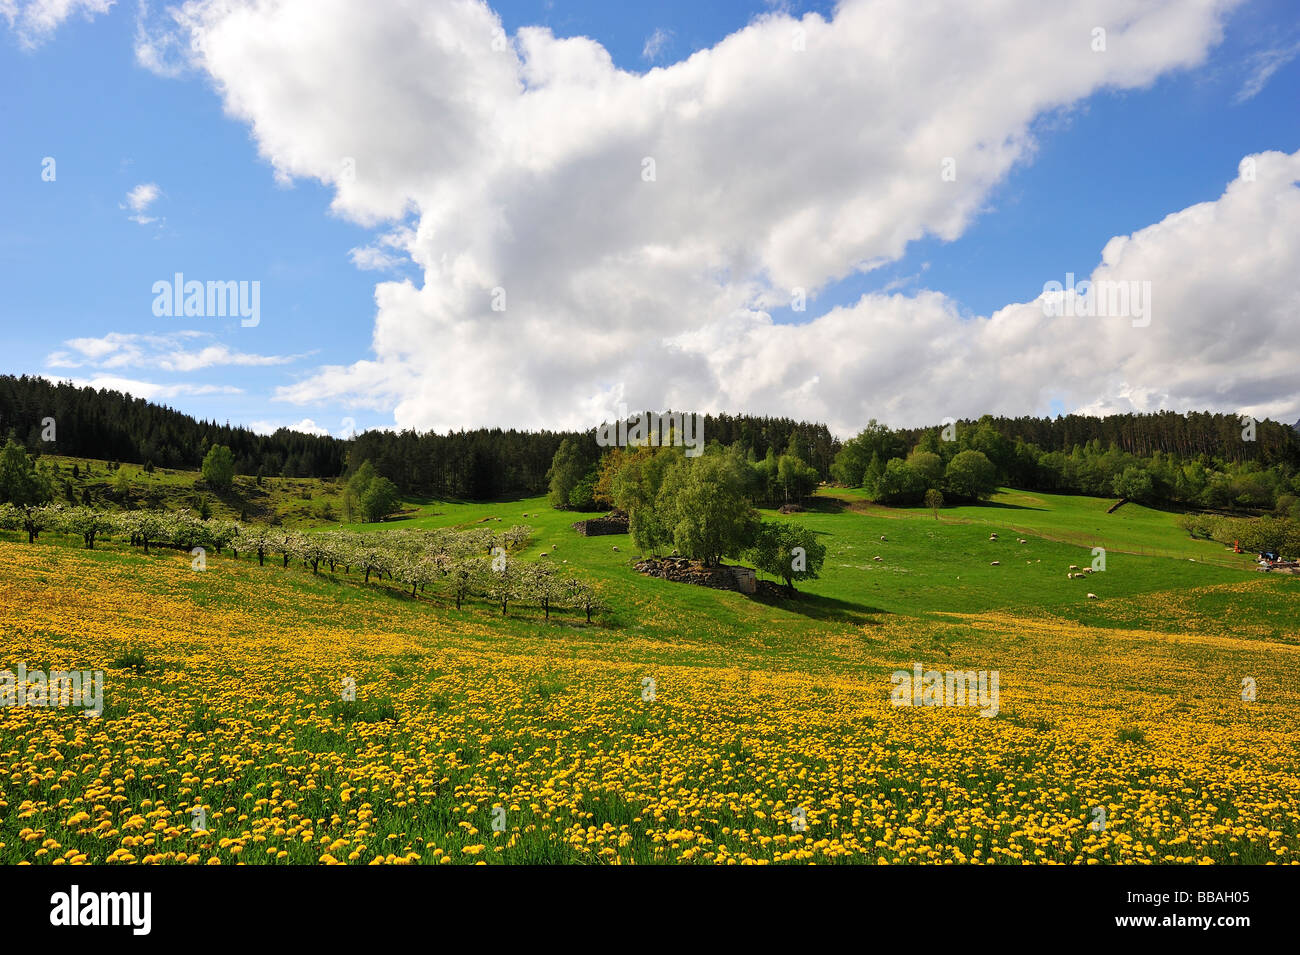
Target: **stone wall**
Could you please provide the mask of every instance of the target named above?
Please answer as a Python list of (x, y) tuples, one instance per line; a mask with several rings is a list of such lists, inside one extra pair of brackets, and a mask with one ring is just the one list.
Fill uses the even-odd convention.
[(594, 536), (629, 533), (629, 520), (625, 513), (615, 510), (604, 516), (576, 522), (571, 525), (580, 536)]
[(678, 582), (734, 591), (749, 595), (755, 594), (758, 588), (756, 573), (752, 568), (728, 565), (720, 565), (713, 567), (704, 567), (684, 557), (645, 558), (634, 565), (637, 571), (647, 575)]

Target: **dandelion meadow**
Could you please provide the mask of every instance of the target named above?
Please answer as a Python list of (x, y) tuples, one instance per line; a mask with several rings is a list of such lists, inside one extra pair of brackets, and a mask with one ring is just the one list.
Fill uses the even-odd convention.
[[(0, 859), (7, 863), (267, 864), (698, 863), (1162, 864), (1293, 863), (1300, 845), (1300, 700), (1294, 580), (1217, 568), (1224, 581), (1124, 601), (1084, 623), (1075, 608), (999, 607), (944, 613), (865, 611), (848, 625), (728, 593), (663, 583), (696, 599), (685, 627), (666, 596), (655, 614), (631, 610), (640, 579), (619, 568), (623, 590), (608, 584), (613, 622), (522, 607), (503, 617), (486, 599), (457, 611), (446, 594), (410, 594), (403, 585), (226, 555), (195, 572), (189, 553), (103, 543), (93, 551), (45, 537), (31, 546), (15, 534), (0, 544), (0, 612), (7, 656), (44, 670), (103, 670), (104, 711), (96, 718), (65, 707), (0, 708)], [(1000, 710), (991, 719), (970, 708), (896, 706), (890, 674), (915, 664), (939, 669), (999, 672)], [(936, 532), (928, 517), (882, 519), (845, 511), (826, 517), (831, 561), (842, 561), (888, 526), (896, 571)], [(1281, 601), (1278, 629), (1238, 627), (1233, 606)], [(608, 537), (586, 549), (593, 579), (607, 573)], [(578, 540), (552, 521), (530, 544)], [(833, 594), (852, 578), (848, 568), (816, 582)], [(1058, 545), (1036, 538), (1022, 546), (1051, 554)], [(1255, 699), (1243, 701), (1243, 678), (1254, 681)], [(727, 621), (744, 613), (743, 632)]]

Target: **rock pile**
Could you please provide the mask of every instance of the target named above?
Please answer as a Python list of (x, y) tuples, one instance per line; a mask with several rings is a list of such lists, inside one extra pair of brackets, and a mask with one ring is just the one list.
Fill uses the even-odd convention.
[(629, 520), (627, 514), (621, 510), (615, 509), (604, 516), (576, 522), (572, 524), (573, 529), (581, 536), (595, 536), (613, 534), (624, 534), (629, 533)]
[(705, 567), (687, 558), (670, 556), (661, 558), (647, 558), (634, 563), (634, 569), (643, 574), (673, 581), (739, 592), (752, 595), (758, 591), (756, 573), (752, 568), (728, 565)]

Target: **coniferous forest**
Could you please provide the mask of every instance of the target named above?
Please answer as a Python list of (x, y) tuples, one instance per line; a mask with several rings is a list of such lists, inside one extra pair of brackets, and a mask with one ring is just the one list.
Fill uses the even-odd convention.
[[(1151, 414), (1006, 418), (989, 416), (926, 428), (894, 429), (871, 420), (855, 437), (841, 442), (822, 424), (743, 414), (705, 416), (704, 441), (737, 448), (753, 462), (790, 453), (813, 469), (820, 480), (864, 488), (885, 503), (902, 503), (925, 495), (924, 472), (934, 454), (945, 467), (961, 451), (979, 451), (992, 465), (991, 481), (1023, 489), (1120, 496), (1199, 507), (1258, 509), (1289, 508), (1300, 491), (1300, 434), (1296, 426), (1265, 420), (1247, 428), (1239, 416), (1224, 413), (1163, 411)], [(348, 440), (281, 429), (267, 436), (232, 424), (198, 420), (177, 410), (116, 391), (81, 387), (33, 376), (0, 376), (0, 436), (11, 434), (30, 451), (171, 468), (197, 469), (213, 445), (230, 447), (238, 474), (330, 478), (352, 473), (366, 460), (404, 494), (450, 499), (483, 500), (546, 493), (555, 455), (566, 438), (592, 444), (589, 468), (594, 470), (600, 455), (591, 432), (478, 429), (445, 433), (371, 430)], [(56, 441), (42, 440), (43, 420), (56, 421)]]

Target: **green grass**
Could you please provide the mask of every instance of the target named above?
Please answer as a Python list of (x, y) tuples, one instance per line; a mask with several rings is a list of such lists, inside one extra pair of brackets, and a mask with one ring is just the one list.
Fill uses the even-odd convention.
[[(1177, 523), (1182, 512), (1155, 509), (1129, 502), (1108, 515), (1107, 510), (1116, 503), (1116, 499), (1002, 489), (986, 504), (942, 508), (939, 519), (946, 523), (972, 523), (1002, 531), (1014, 531), (1090, 548), (1098, 545), (1113, 551), (1145, 556), (1163, 556), (1218, 563), (1228, 566), (1250, 566), (1249, 556), (1226, 552), (1221, 544), (1191, 538)], [(922, 507), (885, 507), (870, 503), (860, 489), (837, 489), (819, 491), (819, 499), (841, 500), (850, 506), (876, 516), (899, 519), (923, 517), (933, 519), (930, 511)]]
[[(198, 471), (156, 468), (151, 473), (135, 463), (119, 465), (131, 482), (125, 499), (116, 487), (117, 470), (110, 469), (108, 462), (53, 455), (41, 455), (40, 464), (56, 467), (54, 502), (82, 504), (87, 493), (93, 506), (115, 509), (136, 508), (175, 510), (187, 508), (197, 511), (205, 500), (214, 518), (278, 524), (290, 527), (310, 527), (342, 520), (342, 482), (327, 479), (266, 477), (259, 484), (254, 477), (237, 476), (229, 492), (218, 493), (205, 485)], [(74, 463), (78, 470), (78, 477), (71, 475)]]
[[(829, 551), (822, 579), (801, 584), (798, 596), (767, 601), (643, 577), (629, 567), (637, 555), (628, 535), (579, 538), (569, 524), (589, 515), (552, 510), (541, 498), (489, 503), (413, 501), (409, 517), (357, 530), (527, 524), (535, 530), (521, 557), (547, 560), (598, 583), (612, 609), (589, 626), (570, 608), (544, 622), (539, 609), (512, 603), (508, 617), (482, 599), (459, 611), (437, 587), (413, 599), (398, 584), (256, 563), (255, 557), (210, 556), (206, 573), (191, 572), (185, 552), (140, 553), (112, 540), (91, 553), (53, 534), (13, 550), (33, 558), (20, 586), (84, 598), (99, 579), (125, 581), (167, 609), (139, 611), (167, 632), (152, 641), (140, 622), (110, 616), (58, 638), (11, 628), (8, 654), (50, 667), (70, 654), (113, 662), (119, 694), (106, 700), (105, 727), (127, 741), (185, 733), (185, 744), (219, 762), (233, 746), (291, 741), (297, 764), (248, 760), (232, 769), (197, 768), (219, 832), (239, 832), (245, 792), (261, 797), (319, 763), (325, 781), (334, 761), (369, 771), (391, 757), (394, 773), (357, 798), (376, 806), (377, 849), (434, 841), (453, 846), (488, 839), (486, 809), (537, 767), (546, 783), (590, 765), (617, 775), (624, 754), (642, 759), (643, 791), (585, 781), (580, 810), (565, 809), (564, 824), (627, 826), (638, 837), (651, 822), (641, 811), (648, 796), (716, 783), (726, 794), (778, 778), (782, 800), (805, 773), (831, 790), (917, 809), (933, 797), (939, 780), (975, 794), (989, 812), (1025, 806), (1085, 820), (1099, 793), (1135, 808), (1155, 785), (1167, 799), (1175, 832), (1185, 795), (1217, 791), (1243, 760), (1260, 773), (1227, 794), (1241, 799), (1263, 777), (1274, 800), (1290, 773), (1293, 712), (1300, 578), (1260, 574), (1219, 545), (1188, 539), (1173, 514), (1129, 505), (1107, 516), (1108, 500), (1004, 491), (989, 506), (948, 508), (937, 522), (925, 508), (876, 508), (851, 491), (824, 491), (797, 520), (820, 534)], [(871, 707), (886, 698), (890, 671), (915, 661), (1003, 672), (1003, 714), (991, 721)], [(770, 810), (762, 821), (727, 797), (716, 812), (664, 826), (697, 825), (714, 841), (726, 827), (785, 834)], [(590, 860), (534, 833), (504, 857), (511, 862)], [(166, 781), (172, 806), (183, 808), (194, 784), (136, 777), (122, 783), (126, 799), (158, 798)], [(322, 788), (293, 796), (325, 833), (327, 817), (344, 806)], [(1224, 841), (1215, 858), (1269, 862), (1266, 851), (1246, 836)], [(413, 801), (404, 786), (413, 754), (432, 768), (436, 786)], [(1107, 572), (1067, 581), (1068, 565), (1088, 566), (1097, 544), (1107, 547)], [(10, 859), (31, 851), (15, 818), (0, 833)], [(1238, 693), (1243, 674), (1259, 678), (1261, 702), (1243, 710)], [(357, 699), (338, 699), (341, 674), (357, 675)], [(314, 862), (322, 846), (300, 844), (286, 861)], [(645, 705), (640, 694), (644, 676), (657, 679), (657, 704)], [(680, 778), (660, 777), (664, 753), (675, 754)], [(1008, 622), (951, 615), (1005, 611)], [(473, 837), (452, 831), (468, 819), (485, 832)], [(1221, 725), (1233, 731), (1202, 747), (1201, 739)], [(944, 835), (969, 854), (971, 835)], [(965, 766), (942, 762), (958, 750), (971, 758)], [(637, 861), (656, 861), (652, 848), (638, 844)], [(523, 799), (518, 819), (540, 823)], [(1059, 626), (1062, 620), (1112, 631)], [(41, 554), (58, 548), (62, 564)]]
[[(806, 512), (785, 517), (766, 509), (762, 518), (800, 522), (819, 533), (829, 550), (821, 578), (800, 584), (798, 598), (767, 605), (734, 595), (643, 577), (629, 569), (638, 554), (628, 534), (581, 538), (569, 525), (590, 515), (551, 509), (542, 497), (505, 502), (423, 502), (404, 519), (377, 524), (349, 525), (355, 530), (381, 533), (388, 529), (527, 524), (536, 532), (521, 556), (533, 560), (544, 552), (562, 568), (599, 582), (614, 599), (614, 623), (635, 630), (656, 605), (670, 602), (681, 610), (682, 627), (740, 630), (757, 626), (868, 624), (883, 614), (919, 615), (1041, 608), (1090, 625), (1109, 625), (1113, 603), (1135, 595), (1239, 581), (1255, 573), (1249, 557), (1228, 552), (1219, 543), (1192, 539), (1177, 526), (1177, 514), (1129, 504), (1107, 515), (1113, 500), (1004, 490), (986, 505), (944, 508), (937, 522), (926, 508), (886, 508), (869, 503), (858, 490), (821, 490)], [(1068, 581), (1069, 566), (1092, 567), (1094, 546), (1106, 548), (1106, 572)], [(1159, 614), (1151, 614), (1144, 623), (1159, 630)]]
[[(1112, 500), (1003, 490), (985, 505), (944, 508), (937, 522), (928, 508), (887, 508), (872, 504), (857, 490), (822, 489), (805, 512), (785, 517), (764, 509), (762, 518), (800, 522), (821, 535), (828, 551), (821, 578), (801, 583), (797, 596), (767, 601), (645, 577), (630, 568), (639, 555), (629, 535), (581, 537), (570, 526), (591, 514), (554, 510), (542, 496), (501, 502), (411, 501), (398, 518), (375, 524), (302, 523), (303, 528), (343, 528), (364, 532), (486, 525), (500, 530), (524, 523), (535, 532), (519, 556), (553, 563), (562, 573), (585, 578), (599, 585), (610, 608), (598, 620), (603, 626), (648, 635), (671, 633), (707, 643), (721, 633), (743, 634), (752, 641), (780, 643), (778, 634), (800, 631), (822, 633), (849, 626), (868, 627), (890, 614), (930, 617), (950, 613), (1046, 611), (1087, 625), (1165, 628), (1161, 604), (1140, 607), (1129, 598), (1160, 592), (1186, 593), (1196, 588), (1257, 578), (1248, 555), (1234, 555), (1215, 542), (1192, 539), (1177, 526), (1177, 514), (1129, 504), (1107, 515)], [(341, 572), (305, 581), (304, 586), (338, 600), (401, 599), (401, 587), (384, 582), (364, 587)], [(1257, 619), (1272, 623), (1276, 637), (1294, 634), (1288, 602), (1295, 591), (1295, 578), (1275, 579)], [(1261, 598), (1213, 592), (1190, 609), (1209, 622), (1256, 605)], [(1106, 548), (1105, 572), (1069, 581), (1068, 567), (1091, 567), (1097, 546)], [(527, 620), (541, 615), (534, 607), (516, 605), (510, 616)], [(450, 609), (452, 599), (433, 590), (420, 598)], [(558, 623), (572, 623), (573, 613), (560, 613)], [(278, 561), (268, 560), (267, 572), (279, 572)], [(480, 612), (488, 608), (482, 600), (469, 603)], [(201, 585), (192, 596), (197, 603), (204, 599)], [(284, 482), (311, 485), (320, 493), (320, 482)]]

